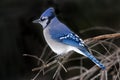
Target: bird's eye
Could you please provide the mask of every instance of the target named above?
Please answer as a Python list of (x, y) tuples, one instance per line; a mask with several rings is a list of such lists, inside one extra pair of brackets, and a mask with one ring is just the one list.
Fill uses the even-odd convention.
[(43, 21), (47, 19), (47, 17), (43, 17), (39, 20)]
[(45, 19), (46, 18), (41, 18), (41, 21), (44, 21)]

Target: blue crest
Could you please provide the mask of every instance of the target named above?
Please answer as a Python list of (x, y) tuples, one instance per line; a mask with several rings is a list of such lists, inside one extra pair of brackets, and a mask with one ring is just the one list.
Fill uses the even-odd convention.
[(43, 12), (40, 18), (45, 17), (51, 18), (55, 17), (55, 15), (54, 10), (55, 12), (54, 8), (51, 7), (49, 8)]

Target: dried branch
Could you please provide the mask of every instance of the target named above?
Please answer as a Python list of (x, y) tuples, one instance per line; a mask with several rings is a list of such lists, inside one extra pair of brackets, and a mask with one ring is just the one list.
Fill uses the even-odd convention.
[[(86, 44), (88, 42), (93, 42), (98, 41), (104, 39), (116, 38), (120, 38), (120, 33), (115, 33), (113, 34), (107, 34), (98, 36), (91, 38), (86, 39), (84, 40)], [(49, 63), (43, 66), (32, 69), (32, 71), (40, 70), (40, 69), (44, 67), (45, 68), (50, 66), (56, 63), (57, 61), (56, 60), (54, 61)], [(40, 58), (39, 59), (41, 62)], [(42, 60), (42, 62), (43, 62), (43, 61)]]
[[(118, 49), (111, 55), (110, 54), (107, 58), (103, 59), (103, 61), (112, 60), (109, 62), (104, 63), (107, 69), (104, 71), (109, 71), (109, 69), (113, 66), (118, 62), (119, 62), (117, 57), (119, 56), (120, 58), (120, 54), (117, 55), (115, 54), (114, 53), (119, 53), (120, 51), (120, 49)], [(83, 78), (87, 78), (86, 74), (87, 75), (89, 74), (89, 76), (90, 76), (94, 73), (97, 71), (98, 71), (99, 68), (95, 65), (95, 66), (92, 67), (92, 68), (80, 75), (80, 80), (88, 80)], [(88, 73), (93, 73), (91, 74)]]
[(55, 60), (47, 64), (42, 65), (44, 66), (33, 68), (32, 71), (36, 71), (42, 69), (42, 68), (46, 68), (58, 62), (56, 61), (58, 60)]
[(120, 33), (116, 33), (112, 34), (107, 34), (94, 37), (86, 39), (83, 41), (87, 44), (92, 43), (100, 40), (107, 39), (116, 38), (120, 38)]
[[(99, 73), (94, 76), (93, 76), (91, 80), (96, 80), (94, 79), (100, 76), (101, 76), (101, 79), (107, 80), (107, 76), (106, 75), (107, 75), (107, 71), (109, 71), (111, 67), (118, 63), (119, 60), (118, 59), (118, 57), (120, 57), (119, 51), (120, 53), (120, 49), (119, 47), (115, 47), (115, 44), (114, 47), (116, 50), (117, 51), (111, 54), (110, 53), (110, 52), (106, 50), (108, 49), (103, 46), (105, 45), (102, 45), (105, 49), (110, 55), (107, 55), (106, 59), (105, 57), (101, 58), (103, 62), (107, 69), (101, 73)], [(35, 67), (37, 68), (32, 69), (32, 71), (36, 71), (40, 70), (41, 72), (41, 70), (49, 67), (53, 65), (54, 68), (54, 66), (57, 67), (58, 67), (53, 77), (58, 76), (60, 76), (60, 71), (62, 67), (67, 73), (67, 69), (69, 72), (69, 68), (66, 69), (64, 66), (65, 63), (73, 60), (77, 60), (75, 59), (79, 60), (79, 58), (72, 59), (68, 60), (65, 60), (72, 54), (68, 54), (66, 59), (60, 63), (59, 64), (57, 60), (52, 60), (54, 61), (49, 62), (51, 59), (46, 62), (45, 62), (41, 59), (42, 57), (39, 58), (39, 57), (32, 55), (23, 54), (25, 55), (23, 56), (27, 56), (32, 57), (42, 62), (42, 65), (39, 67)], [(85, 43), (88, 44), (96, 42), (100, 40), (109, 39), (116, 38), (120, 38), (120, 33), (115, 33), (113, 34), (107, 34), (94, 37), (90, 38), (84, 40)], [(99, 70), (100, 70), (96, 65), (94, 66), (88, 70), (83, 72), (83, 73), (80, 74), (82, 75), (72, 77), (66, 80), (72, 80), (76, 78), (77, 79), (84, 80), (88, 80), (92, 75)], [(51, 67), (51, 69), (46, 70), (45, 73), (50, 72), (48, 71), (54, 69)], [(111, 43), (103, 42), (110, 45), (112, 44), (113, 46), (114, 42), (113, 44)], [(46, 46), (44, 52), (43, 50), (43, 55), (41, 56), (43, 56), (47, 47)], [(118, 76), (114, 75), (117, 76), (113, 78), (118, 78)], [(55, 64), (58, 63), (57, 65), (58, 66), (54, 65)], [(35, 76), (36, 77), (32, 79), (34, 79), (37, 77)], [(89, 74), (90, 73), (91, 73), (93, 74)], [(116, 54), (117, 53), (119, 54)], [(105, 73), (106, 71), (106, 74)]]

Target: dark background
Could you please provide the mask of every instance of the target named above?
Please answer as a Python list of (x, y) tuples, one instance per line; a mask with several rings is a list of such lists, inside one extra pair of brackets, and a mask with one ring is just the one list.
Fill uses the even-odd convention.
[(36, 19), (40, 16), (42, 12), (50, 6), (52, 6), (56, 9), (56, 13), (60, 20), (69, 26), (75, 33), (80, 34), (81, 34), (82, 39), (101, 34), (110, 33), (114, 33), (112, 32), (101, 31), (97, 32), (93, 31), (85, 34), (80, 33), (80, 29), (81, 30), (92, 27), (99, 26), (100, 26), (104, 28), (106, 26), (113, 29), (118, 30), (120, 29), (120, 0), (0, 0), (0, 80), (30, 80), (31, 77), (32, 79), (33, 73), (31, 70), (35, 65), (36, 64), (34, 60), (34, 59), (27, 57), (23, 57), (23, 54), (26, 54), (39, 55), (42, 51), (46, 43), (44, 40), (41, 26), (37, 24), (33, 24), (32, 21)]

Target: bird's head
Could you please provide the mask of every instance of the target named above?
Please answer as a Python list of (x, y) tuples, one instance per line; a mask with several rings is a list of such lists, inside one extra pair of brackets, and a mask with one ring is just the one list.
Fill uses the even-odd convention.
[(48, 25), (55, 16), (55, 14), (54, 10), (55, 12), (54, 8), (51, 7), (49, 8), (43, 12), (43, 13), (40, 17), (39, 19), (33, 21), (33, 23), (40, 23), (44, 29), (47, 25)]

